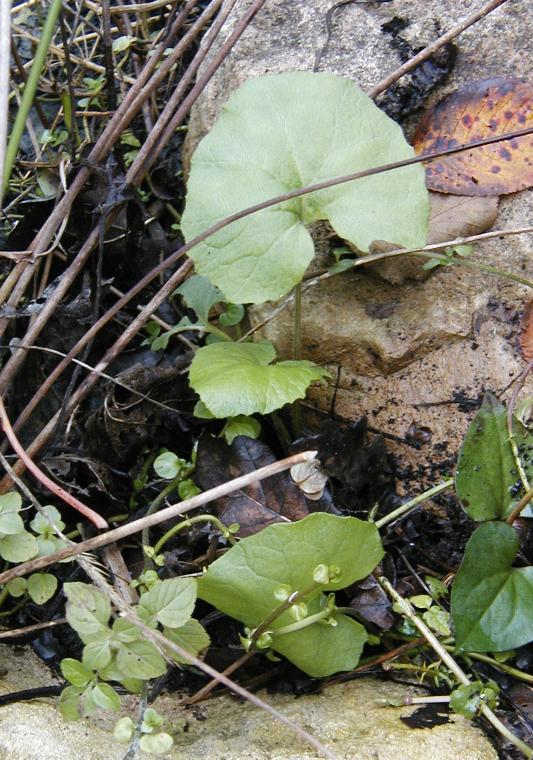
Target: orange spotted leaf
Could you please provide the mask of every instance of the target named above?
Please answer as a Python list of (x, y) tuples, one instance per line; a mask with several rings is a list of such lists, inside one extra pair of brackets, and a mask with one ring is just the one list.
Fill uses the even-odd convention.
[[(514, 78), (494, 78), (469, 83), (441, 101), (424, 115), (416, 131), (413, 141), (415, 151), (419, 154), (438, 151), (501, 134), (522, 130), (533, 126), (533, 84)], [(426, 165), (426, 182), (429, 189), (451, 194), (477, 196), (494, 196), (518, 191), (533, 186), (533, 134), (493, 144), (430, 161)]]
[(530, 363), (533, 359), (533, 300), (530, 300), (526, 306), (524, 312), (524, 316), (522, 326), (522, 332), (520, 336), (520, 345), (523, 356), (526, 362)]

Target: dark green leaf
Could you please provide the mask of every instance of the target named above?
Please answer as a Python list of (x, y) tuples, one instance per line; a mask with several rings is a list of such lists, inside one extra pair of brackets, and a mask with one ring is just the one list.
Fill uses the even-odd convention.
[(458, 651), (502, 651), (522, 646), (533, 640), (533, 567), (511, 568), (518, 548), (517, 534), (513, 528), (504, 523), (487, 523), (479, 526), (468, 542), (463, 561), (453, 585), (451, 600), (451, 609)]
[[(487, 394), (480, 409), (470, 424), (459, 455), (456, 476), (456, 488), (458, 496), (464, 509), (474, 520), (481, 521), (506, 518), (512, 509), (513, 502), (522, 491), (517, 469), (509, 439), (506, 408), (491, 394)], [(515, 437), (519, 450), (533, 445), (533, 438), (519, 422), (515, 420)], [(533, 476), (533, 467), (529, 466), (529, 474)]]

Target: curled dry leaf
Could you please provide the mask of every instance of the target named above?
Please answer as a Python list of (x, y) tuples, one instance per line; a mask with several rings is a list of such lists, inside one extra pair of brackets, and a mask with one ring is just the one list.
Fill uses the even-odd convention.
[(520, 345), (523, 357), (527, 363), (533, 361), (533, 300), (530, 300), (526, 306), (524, 312), (522, 331), (520, 338)]
[[(435, 244), (452, 240), (457, 238), (480, 234), (491, 228), (496, 220), (499, 199), (495, 197), (477, 197), (459, 196), (429, 191), (430, 207), (430, 216), (428, 226), (428, 244)], [(421, 256), (406, 256), (399, 258), (384, 259), (370, 265), (373, 271), (391, 284), (402, 284), (407, 280), (424, 280), (430, 275), (430, 271), (421, 267), (428, 259)], [(371, 247), (372, 254), (393, 250), (396, 246), (377, 240)]]
[[(445, 98), (425, 114), (418, 127), (413, 140), (415, 151), (419, 154), (443, 150), (489, 137), (521, 130), (533, 125), (533, 84), (517, 79), (504, 77), (471, 82)], [(533, 134), (474, 149), (428, 162), (426, 166), (426, 184), (429, 189), (459, 195), (492, 196), (519, 191), (533, 185)]]
[[(307, 516), (308, 511), (304, 495), (291, 479), (288, 473), (278, 474), (214, 501), (213, 505), (220, 519), (227, 525), (237, 522), (240, 526), (239, 536), (243, 537), (256, 533), (271, 524), (282, 521), (297, 521)], [(264, 443), (245, 436), (237, 436), (230, 447), (223, 439), (204, 437), (200, 439), (196, 460), (195, 481), (203, 490), (214, 487), (240, 475), (246, 474), (276, 461), (276, 457)]]

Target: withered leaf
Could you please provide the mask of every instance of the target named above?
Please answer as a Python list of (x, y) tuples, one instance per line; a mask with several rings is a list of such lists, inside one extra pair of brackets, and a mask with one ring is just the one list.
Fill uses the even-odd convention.
[[(227, 525), (238, 523), (240, 527), (239, 536), (246, 536), (256, 533), (269, 525), (284, 519), (292, 521), (303, 519), (308, 513), (304, 495), (291, 479), (288, 473), (280, 473), (212, 502), (221, 520)], [(276, 461), (275, 457), (267, 446), (263, 443), (245, 436), (237, 436), (230, 447), (221, 438), (203, 437), (199, 442), (194, 479), (198, 486), (204, 490), (223, 484), (229, 480), (253, 471)]]
[[(445, 98), (423, 116), (414, 136), (413, 145), (418, 154), (433, 152), (480, 140), (484, 138), (521, 130), (533, 125), (533, 84), (519, 79), (500, 77), (468, 83)], [(429, 189), (459, 195), (492, 196), (519, 191), (533, 185), (533, 134), (436, 159), (426, 164), (426, 183)]]
[(533, 359), (533, 300), (528, 302), (525, 308), (522, 326), (522, 332), (520, 336), (520, 345), (523, 356), (526, 362), (530, 363)]
[(351, 587), (354, 593), (349, 605), (358, 615), (364, 622), (370, 622), (382, 629), (388, 630), (394, 625), (395, 619), (392, 613), (392, 605), (386, 593), (374, 577), (371, 575)]
[[(429, 191), (430, 215), (428, 225), (428, 244), (435, 244), (482, 233), (489, 229), (494, 223), (497, 215), (498, 197), (473, 197), (453, 195)], [(393, 284), (403, 284), (407, 279), (418, 280), (426, 279), (431, 271), (421, 267), (428, 259), (420, 256), (407, 256), (400, 258), (393, 258), (377, 261), (370, 265), (371, 269), (384, 279)], [(392, 250), (398, 246), (376, 240), (371, 247), (371, 253), (378, 253)]]

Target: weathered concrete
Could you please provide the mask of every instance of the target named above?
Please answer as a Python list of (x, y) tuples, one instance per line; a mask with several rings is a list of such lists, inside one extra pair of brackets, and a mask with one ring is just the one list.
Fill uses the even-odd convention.
[[(497, 760), (497, 754), (483, 734), (468, 721), (456, 716), (448, 723), (429, 729), (409, 729), (399, 718), (413, 713), (414, 707), (396, 708), (381, 705), (380, 701), (418, 694), (420, 690), (369, 678), (331, 687), (321, 695), (300, 697), (260, 695), (320, 740), (342, 760), (451, 760)], [(310, 760), (319, 756), (283, 726), (255, 707), (225, 696), (186, 710), (178, 707), (176, 694), (158, 698), (154, 706), (176, 730), (174, 749), (166, 756), (171, 760), (198, 758), (210, 760)], [(0, 709), (0, 760), (120, 760), (128, 749), (113, 740), (111, 734), (114, 718), (110, 717), (65, 723), (50, 698), (6, 706)], [(16, 650), (0, 645), (0, 665), (9, 671), (0, 681), (0, 693), (41, 685), (48, 685), (53, 681), (47, 668), (28, 650)], [(123, 701), (130, 714), (135, 717), (136, 699), (131, 696)], [(152, 756), (139, 752), (139, 760), (147, 760)]]

